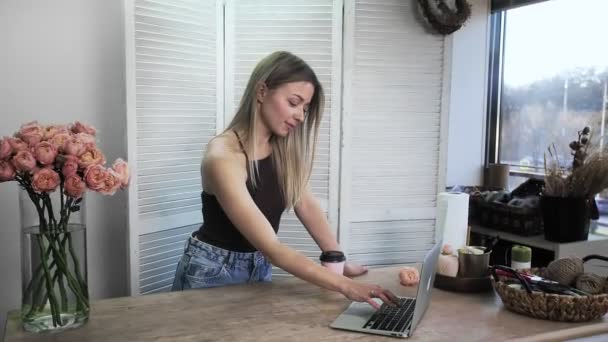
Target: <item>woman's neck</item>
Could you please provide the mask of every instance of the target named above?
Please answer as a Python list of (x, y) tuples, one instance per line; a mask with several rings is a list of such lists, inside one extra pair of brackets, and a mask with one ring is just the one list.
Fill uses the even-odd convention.
[(258, 120), (256, 120), (256, 129), (257, 135), (255, 143), (255, 149), (259, 152), (261, 157), (267, 156), (271, 151), (271, 147), (270, 140), (272, 136), (272, 132), (263, 121), (258, 116)]
[[(257, 136), (254, 142), (255, 155), (250, 157), (257, 159), (262, 159), (269, 155), (272, 151), (272, 147), (270, 141), (272, 134), (270, 130), (259, 119), (256, 125)], [(248, 134), (249, 133), (239, 129), (237, 132), (240, 140), (244, 138), (247, 140), (253, 138)], [(247, 152), (251, 153), (252, 151)]]

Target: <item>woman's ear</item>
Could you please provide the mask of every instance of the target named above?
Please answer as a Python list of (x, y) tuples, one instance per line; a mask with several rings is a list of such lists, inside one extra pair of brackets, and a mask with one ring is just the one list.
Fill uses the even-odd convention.
[(259, 82), (257, 87), (256, 94), (256, 98), (258, 102), (263, 103), (265, 97), (268, 93), (268, 88), (264, 82)]

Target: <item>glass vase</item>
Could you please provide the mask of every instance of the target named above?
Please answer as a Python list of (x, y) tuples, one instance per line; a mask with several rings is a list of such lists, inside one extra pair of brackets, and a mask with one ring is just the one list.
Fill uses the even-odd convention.
[(21, 240), (22, 293), (21, 318), (24, 330), (32, 332), (44, 332), (59, 331), (80, 326), (87, 322), (89, 315), (89, 301), (87, 279), (87, 270), (86, 229), (83, 210), (84, 205), (83, 198), (77, 199), (68, 198), (59, 192), (47, 194), (38, 194), (21, 189), (20, 194), (20, 205), (22, 229)]

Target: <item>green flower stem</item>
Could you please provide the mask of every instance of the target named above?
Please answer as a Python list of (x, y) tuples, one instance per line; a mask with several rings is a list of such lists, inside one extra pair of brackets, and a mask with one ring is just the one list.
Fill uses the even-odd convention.
[[(39, 284), (34, 293), (34, 298), (39, 298), (39, 292), (41, 289), (41, 283), (37, 283), (41, 280), (37, 279), (42, 276), (43, 272), (42, 266), (40, 263), (34, 272), (34, 275), (30, 281), (23, 296), (26, 297), (30, 294), (33, 288), (34, 284)], [(68, 234), (64, 234), (64, 236), (61, 242), (62, 248), (65, 251), (65, 245), (67, 241), (69, 236)], [(46, 257), (47, 259), (51, 256), (52, 249), (48, 248), (46, 250)], [(56, 265), (56, 261), (55, 263), (54, 259), (48, 269), (52, 269)]]
[[(37, 283), (37, 287), (36, 291), (32, 300), (32, 304), (29, 311), (25, 316), (30, 318), (37, 311), (42, 311), (48, 299), (48, 294), (44, 292), (44, 296), (41, 298), (43, 284), (44, 286), (46, 282), (42, 279)], [(57, 280), (59, 276), (58, 269), (55, 272), (51, 281), (52, 283), (51, 288), (54, 288), (54, 284)], [(55, 260), (49, 265), (49, 270), (56, 266)], [(34, 284), (31, 281), (30, 284)]]
[(75, 272), (77, 279), (80, 284), (86, 298), (89, 297), (87, 284), (82, 275), (80, 271), (80, 263), (77, 255), (74, 250), (72, 240), (71, 233), (67, 232), (67, 222), (69, 222), (69, 218), (72, 212), (72, 205), (74, 204), (74, 200), (70, 197), (67, 201), (65, 210), (67, 211), (65, 223), (65, 230), (68, 237), (69, 252), (72, 258), (73, 263), (75, 267)]
[[(43, 298), (39, 298), (38, 302), (33, 305), (28, 315), (34, 315), (34, 314), (42, 312), (48, 300), (48, 293), (44, 292), (44, 296), (41, 297)], [(27, 316), (25, 317), (31, 318), (31, 316)]]
[[(42, 293), (42, 289), (45, 282), (42, 278), (42, 273), (40, 273), (38, 278), (41, 278), (37, 280), (37, 278), (33, 278), (28, 285), (28, 289), (35, 284), (37, 285), (32, 300), (32, 304), (29, 310), (25, 317), (30, 317), (36, 311), (37, 305), (40, 306), (38, 310), (42, 310), (47, 299), (46, 293), (43, 300), (40, 299)], [(54, 260), (49, 267), (51, 270), (56, 264)], [(43, 264), (39, 265), (39, 269), (42, 270), (42, 265)], [(30, 294), (26, 293), (26, 296)]]
[[(39, 246), (40, 251), (42, 258), (42, 264), (46, 281), (47, 292), (49, 297), (51, 312), (53, 319), (53, 324), (56, 328), (56, 326), (61, 324), (61, 320), (60, 315), (58, 311), (57, 305), (58, 305), (55, 295), (51, 286), (52, 283), (49, 270), (47, 266), (47, 262), (43, 245), (43, 239), (40, 238), (40, 236), (36, 236)], [(53, 244), (49, 244), (49, 246)]]
[(63, 218), (64, 216), (65, 201), (64, 192), (64, 185), (63, 187), (64, 181), (64, 177), (62, 173), (58, 173), (60, 174), (60, 185), (59, 183), (60, 191), (60, 207), (61, 205), (60, 212), (60, 217)]
[(40, 233), (45, 233), (48, 229), (49, 222), (48, 224), (45, 215), (46, 207), (46, 203), (43, 201), (41, 201), (41, 207), (39, 211), (40, 231)]
[[(59, 265), (60, 260), (55, 254), (55, 260), (53, 260), (49, 269), (49, 270), (56, 266), (55, 272), (50, 284), (50, 288), (54, 290), (57, 281), (59, 285), (61, 304), (61, 311), (68, 311), (67, 292), (63, 280), (64, 275), (68, 281), (68, 285), (71, 285), (68, 272), (68, 269)], [(83, 297), (88, 298), (88, 294), (86, 290), (86, 286), (78, 286), (74, 285), (70, 287), (74, 292), (77, 298), (77, 308), (80, 310), (88, 307), (88, 299), (83, 299), (75, 289), (84, 290), (87, 294)], [(45, 282), (40, 281), (34, 295), (33, 305), (25, 317), (32, 315), (36, 309), (36, 303), (38, 303), (41, 296), (42, 287)], [(58, 234), (49, 233), (45, 235), (49, 241), (49, 248), (46, 248), (48, 257), (51, 251), (55, 250), (54, 242), (52, 236), (58, 236)], [(66, 242), (71, 241), (71, 234), (67, 233), (64, 236), (61, 242), (57, 241), (61, 246), (64, 252)], [(45, 295), (38, 310), (43, 310), (47, 295)], [(35, 277), (30, 284), (37, 281)], [(53, 304), (51, 300), (51, 305), (53, 310)], [(56, 312), (59, 308), (55, 308)], [(65, 252), (60, 254), (65, 255)]]
[(72, 258), (72, 260), (74, 264), (75, 272), (77, 279), (80, 284), (82, 289), (84, 292), (84, 296), (88, 299), (89, 296), (88, 291), (88, 287), (86, 282), (82, 276), (81, 272), (80, 271), (80, 265), (79, 260), (73, 246), (71, 235), (71, 234), (68, 233), (68, 241), (69, 251)]
[[(88, 308), (88, 301), (81, 292), (81, 287), (77, 280), (74, 279), (68, 271), (64, 271), (64, 273), (68, 282), (68, 285), (72, 290), (79, 300), (80, 299)], [(53, 249), (54, 257), (58, 262), (58, 267), (64, 270), (68, 270), (67, 264), (63, 258), (61, 254), (53, 244), (48, 245)]]
[[(67, 231), (68, 226), (71, 213), (71, 210), (70, 210), (72, 206), (73, 200), (72, 198), (68, 198), (65, 202), (65, 204), (63, 207), (60, 215), (61, 217), (59, 224), (59, 226), (63, 228), (64, 231)], [(63, 194), (62, 197), (63, 199)]]
[(68, 301), (66, 289), (64, 284), (63, 277), (59, 271), (59, 268), (57, 268), (56, 274), (60, 292), (61, 302), (61, 308), (62, 312), (64, 312), (68, 311)]
[[(43, 269), (41, 264), (37, 266), (37, 267), (32, 278), (29, 283), (23, 296), (26, 297), (30, 294), (34, 284), (38, 283), (37, 279), (41, 277)], [(47, 248), (46, 254), (46, 258), (50, 257), (51, 250)], [(55, 263), (54, 260), (50, 267), (51, 269)]]
[[(61, 303), (62, 311), (68, 311), (68, 305), (67, 294), (63, 280), (63, 278), (61, 274), (59, 274), (58, 281), (61, 297), (62, 302)], [(64, 235), (62, 240), (60, 243), (62, 253), (64, 258), (66, 258), (65, 253), (66, 242), (68, 235), (69, 237), (69, 232), (64, 232)], [(65, 271), (69, 271), (67, 268)]]
[[(58, 267), (64, 269), (64, 273), (66, 277), (67, 283), (71, 290), (73, 291), (77, 298), (77, 303), (79, 305), (81, 301), (83, 306), (88, 309), (88, 293), (86, 284), (82, 278), (80, 273), (78, 260), (73, 249), (71, 241), (71, 233), (66, 231), (66, 234), (70, 248), (70, 252), (74, 260), (76, 275), (79, 279), (77, 281), (68, 271), (67, 256), (65, 253), (65, 248), (58, 248), (52, 243), (49, 244), (54, 253), (54, 257), (58, 262)], [(82, 293), (83, 290), (85, 294)]]
[(42, 202), (37, 194), (33, 191), (32, 192), (31, 186), (27, 182), (23, 181), (22, 185), (28, 194), (28, 195), (32, 201), (37, 210), (39, 217), (40, 229), (40, 233), (42, 233), (46, 230), (47, 226), (46, 217), (45, 219), (44, 210), (44, 204), (43, 202), (41, 207), (41, 202)]
[(47, 213), (48, 211), (49, 222), (53, 229), (54, 230), (58, 229), (57, 228), (57, 222), (55, 218), (53, 210), (52, 201), (51, 201), (48, 193), (46, 193), (41, 197), (43, 198), (43, 202), (46, 203)]
[[(57, 267), (57, 271), (56, 273), (57, 277), (57, 281), (59, 285), (59, 292), (61, 295), (61, 311), (65, 312), (68, 311), (68, 295), (65, 289), (65, 286), (63, 282), (63, 275), (59, 272), (61, 268)], [(65, 245), (66, 233), (64, 233), (63, 240), (57, 242), (61, 248), (59, 248), (64, 259), (65, 259)], [(62, 272), (67, 272), (70, 270), (66, 268)], [(59, 232), (56, 237), (59, 238)]]
[[(64, 312), (68, 310), (67, 294), (64, 283), (63, 279), (63, 275), (59, 272), (60, 268), (58, 266), (57, 270), (59, 290), (61, 295), (61, 307)], [(69, 232), (64, 232), (64, 236), (62, 241), (58, 241), (61, 233), (51, 233), (57, 241), (55, 241), (59, 246), (58, 250), (61, 254), (61, 257), (65, 260), (67, 259), (66, 252), (65, 253), (66, 247), (66, 242)], [(70, 272), (66, 262), (66, 268), (62, 270), (66, 275), (67, 280), (67, 272)]]
[[(38, 303), (39, 302), (41, 295), (42, 286), (44, 282), (41, 277), (36, 274), (37, 277), (32, 279), (28, 285), (28, 290), (24, 296), (22, 297), (27, 298), (28, 298), (29, 294), (31, 291), (30, 287), (31, 287), (35, 284), (37, 285), (32, 299), (31, 300), (31, 304), (32, 302), (30, 309), (26, 315), (24, 316), (29, 317), (36, 311), (37, 302)], [(41, 266), (40, 269), (42, 269)]]

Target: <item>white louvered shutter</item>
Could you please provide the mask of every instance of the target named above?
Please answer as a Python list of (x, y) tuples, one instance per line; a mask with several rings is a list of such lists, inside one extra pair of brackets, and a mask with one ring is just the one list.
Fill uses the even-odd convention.
[(345, 7), (344, 96), (344, 137), (341, 204), (341, 241), (347, 248), (350, 260), (370, 265), (378, 265), (421, 261), (435, 239), (436, 196), (438, 189), (443, 188), (444, 178), (441, 138), (444, 133), (442, 107), (444, 52), (444, 37), (426, 33), (416, 17), (415, 1), (391, 0), (348, 0)]
[[(316, 160), (311, 181), (312, 191), (320, 201), (328, 216), (333, 229), (337, 227), (337, 205), (339, 166), (339, 142), (340, 88), (342, 12), (342, 2), (333, 0), (312, 0), (308, 1), (292, 0), (228, 0), (226, 11), (226, 124), (232, 118), (253, 68), (263, 57), (277, 50), (289, 51), (304, 59), (314, 69), (324, 88), (326, 95), (326, 103), (321, 127)], [(314, 259), (318, 258), (320, 251), (293, 211), (284, 213), (279, 232), (279, 239)], [(274, 275), (286, 275), (278, 268), (274, 270)]]
[(130, 292), (135, 295), (168, 290), (172, 284), (177, 262), (183, 251), (183, 244), (188, 234), (197, 229), (202, 221), (200, 196), (201, 184), (199, 168), (204, 147), (223, 122), (217, 118), (223, 107), (221, 62), (223, 55), (217, 27), (222, 25), (222, 10), (214, 0), (132, 0), (125, 3), (126, 26), (128, 133), (129, 158), (133, 175), (129, 193), (130, 259)]

